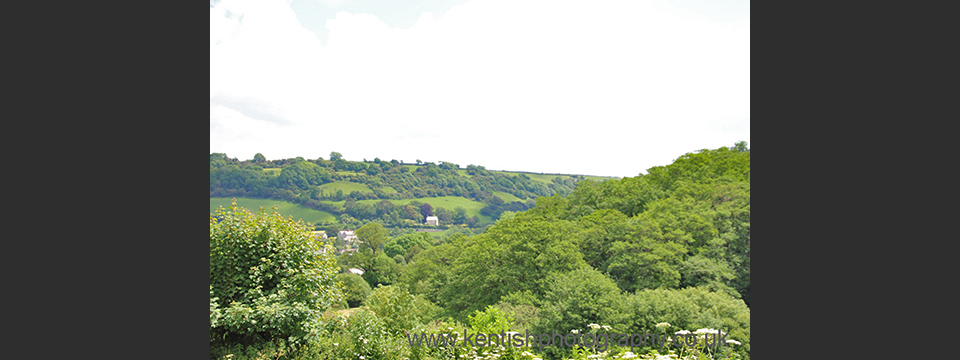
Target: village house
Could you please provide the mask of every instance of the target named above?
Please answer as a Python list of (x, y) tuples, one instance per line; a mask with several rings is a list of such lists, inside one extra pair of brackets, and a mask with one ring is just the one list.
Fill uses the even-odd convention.
[(439, 225), (437, 216), (427, 216), (426, 219), (426, 224), (431, 225)]
[(338, 234), (339, 238), (346, 243), (350, 243), (357, 242), (358, 238), (353, 230), (341, 230)]

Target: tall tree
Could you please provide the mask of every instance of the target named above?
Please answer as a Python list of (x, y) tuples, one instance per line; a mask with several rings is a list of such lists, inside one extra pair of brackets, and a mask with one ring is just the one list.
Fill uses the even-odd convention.
[(374, 255), (381, 251), (389, 236), (389, 233), (385, 230), (381, 224), (373, 222), (365, 225), (356, 231), (356, 235), (361, 242), (372, 250)]

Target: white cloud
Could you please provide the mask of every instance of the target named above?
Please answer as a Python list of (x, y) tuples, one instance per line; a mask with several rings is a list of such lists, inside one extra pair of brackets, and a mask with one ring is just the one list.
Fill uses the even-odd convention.
[[(749, 21), (715, 22), (679, 7), (652, 1), (601, 1), (595, 2), (474, 0), (452, 8), (437, 19), (427, 12), (410, 29), (391, 29), (375, 15), (340, 12), (326, 23), (329, 33), (325, 48), (311, 32), (301, 27), (286, 2), (251, 2), (224, 0), (211, 9), (211, 103), (211, 151), (232, 153), (243, 141), (215, 140), (214, 125), (249, 124), (221, 119), (227, 113), (223, 99), (257, 99), (246, 110), (234, 105), (237, 114), (267, 112), (260, 120), (281, 119), (275, 130), (257, 133), (257, 150), (245, 145), (243, 157), (261, 152), (270, 158), (303, 156), (311, 159), (336, 149), (352, 160), (379, 158), (470, 163), (496, 168), (631, 176), (654, 165), (664, 165), (686, 152), (731, 145), (738, 140), (749, 140), (749, 130), (736, 125), (749, 117)], [(309, 134), (318, 140), (293, 144), (292, 134)]]

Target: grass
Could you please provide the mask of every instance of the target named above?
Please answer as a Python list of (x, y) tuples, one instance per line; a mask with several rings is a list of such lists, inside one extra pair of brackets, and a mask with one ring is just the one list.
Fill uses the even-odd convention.
[(504, 192), (497, 191), (493, 191), (492, 194), (496, 196), (501, 198), (505, 203), (508, 203), (516, 201), (524, 202), (525, 200), (517, 197), (511, 194)]
[(322, 185), (318, 188), (323, 191), (324, 194), (336, 194), (336, 190), (341, 190), (343, 194), (347, 195), (353, 191), (364, 192), (372, 192), (372, 190), (365, 184), (346, 181), (338, 181)]
[[(243, 207), (255, 213), (262, 205), (268, 212), (275, 203), (278, 207), (278, 212), (285, 216), (292, 216), (296, 220), (302, 219), (309, 224), (313, 224), (323, 221), (336, 221), (336, 217), (332, 214), (322, 211), (311, 209), (301, 205), (281, 200), (271, 199), (258, 199), (237, 197), (238, 206)], [(232, 198), (220, 198), (210, 198), (210, 210), (212, 214), (220, 206), (226, 208), (230, 206)]]

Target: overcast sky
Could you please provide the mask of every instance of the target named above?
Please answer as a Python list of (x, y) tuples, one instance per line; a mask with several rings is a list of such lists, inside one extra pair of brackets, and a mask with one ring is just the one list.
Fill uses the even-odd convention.
[(223, 0), (210, 2), (210, 150), (246, 161), (261, 152), (268, 159), (324, 157), (336, 150), (350, 161), (381, 159), (483, 165), (486, 169), (633, 177), (654, 166), (667, 165), (683, 153), (732, 145), (739, 140), (750, 142), (750, 67), (749, 0), (604, 0), (582, 1), (546, 0)]

